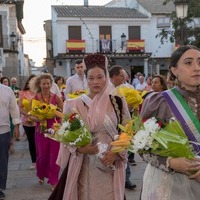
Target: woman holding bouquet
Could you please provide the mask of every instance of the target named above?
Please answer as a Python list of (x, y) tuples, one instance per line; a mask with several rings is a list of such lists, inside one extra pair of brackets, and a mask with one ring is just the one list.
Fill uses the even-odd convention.
[[(187, 137), (190, 142), (195, 155), (200, 156), (200, 146), (198, 145), (200, 142), (200, 70), (200, 50), (193, 46), (181, 46), (172, 54), (169, 69), (172, 77), (176, 81), (176, 85), (173, 89), (165, 91), (161, 93), (156, 93), (146, 98), (143, 104), (141, 116), (144, 120), (153, 117), (168, 123), (171, 117), (175, 117), (180, 123)], [(175, 158), (158, 156), (148, 153), (143, 155), (143, 157), (148, 163), (143, 180), (143, 189), (141, 197), (142, 200), (148, 200), (152, 199), (157, 200), (163, 199), (170, 200), (180, 199), (189, 200), (197, 200), (200, 196), (200, 158), (189, 159), (182, 157)]]
[[(55, 118), (55, 116), (54, 116), (50, 119), (48, 118), (42, 119), (38, 117), (32, 115), (28, 117), (30, 118), (30, 119), (36, 122), (35, 143), (36, 141), (36, 152), (37, 156), (36, 163), (37, 175), (39, 179), (39, 183), (41, 184), (44, 182), (44, 178), (48, 178), (48, 183), (52, 185), (52, 189), (54, 188), (58, 181), (59, 167), (56, 163), (56, 160), (58, 155), (59, 147), (59, 143), (50, 139), (45, 137), (43, 133), (44, 130), (41, 129), (41, 124), (47, 123), (46, 124), (46, 128), (51, 128), (53, 124), (60, 120)], [(51, 106), (52, 104), (57, 106), (61, 111), (63, 107), (63, 102), (60, 97), (57, 96), (57, 95), (50, 92), (51, 87), (53, 82), (53, 77), (49, 74), (42, 74), (36, 78), (34, 85), (36, 90), (36, 94), (32, 100), (31, 104), (32, 110), (33, 108), (33, 101), (36, 100), (40, 102), (43, 105)]]
[(19, 93), (19, 100), (18, 102), (21, 115), (22, 114), (21, 118), (23, 127), (28, 140), (29, 146), (29, 150), (31, 158), (32, 164), (30, 167), (30, 169), (35, 169), (36, 167), (36, 157), (35, 138), (35, 122), (31, 121), (28, 116), (28, 112), (30, 111), (30, 103), (31, 99), (35, 96), (35, 93), (32, 89), (31, 91), (30, 83), (33, 82), (36, 77), (36, 75), (31, 75), (26, 82), (23, 89)]
[[(86, 74), (88, 86), (90, 91), (88, 95), (84, 94), (75, 99), (66, 100), (64, 108), (64, 113), (72, 113), (76, 112), (79, 113), (84, 122), (94, 136), (92, 143), (82, 147), (76, 148), (67, 145), (66, 147), (61, 144), (58, 160), (58, 162), (62, 168), (68, 166), (67, 170), (68, 170), (64, 181), (57, 189), (65, 185), (64, 191), (55, 193), (56, 189), (49, 199), (78, 200), (86, 200), (90, 199), (101, 200), (124, 200), (125, 184), (125, 171), (127, 159), (126, 158), (126, 152), (116, 153), (112, 152), (111, 149), (110, 142), (113, 141), (115, 136), (118, 135), (117, 125), (120, 121), (124, 124), (128, 120), (130, 120), (130, 115), (126, 103), (120, 97), (116, 98), (109, 95), (112, 90), (112, 87), (110, 87), (109, 76), (107, 68), (107, 61), (106, 56), (95, 54), (87, 56), (84, 60), (86, 67)], [(98, 155), (99, 149), (98, 147), (104, 144), (108, 146), (104, 154)], [(118, 107), (117, 103), (122, 104)]]

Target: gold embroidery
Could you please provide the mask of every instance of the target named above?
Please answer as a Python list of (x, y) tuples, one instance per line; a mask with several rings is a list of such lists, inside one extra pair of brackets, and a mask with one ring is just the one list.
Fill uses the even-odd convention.
[(118, 121), (119, 124), (120, 122), (120, 112), (119, 107), (116, 101), (116, 98), (115, 97), (111, 95), (111, 100), (114, 106), (116, 113)]

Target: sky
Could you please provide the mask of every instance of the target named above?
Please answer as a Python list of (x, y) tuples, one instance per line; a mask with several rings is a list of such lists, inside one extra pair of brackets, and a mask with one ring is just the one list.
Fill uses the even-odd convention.
[[(47, 57), (46, 56), (46, 53), (45, 34), (43, 27), (43, 21), (51, 19), (51, 5), (82, 5), (84, 4), (84, 0), (25, 0), (24, 3), (24, 14), (23, 25), (26, 31), (26, 35), (23, 35), (24, 45), (24, 53), (29, 55), (29, 58), (33, 60), (35, 62), (35, 66), (39, 67), (42, 66), (43, 58)], [(88, 0), (89, 5), (104, 5), (107, 3), (111, 1), (112, 0)]]

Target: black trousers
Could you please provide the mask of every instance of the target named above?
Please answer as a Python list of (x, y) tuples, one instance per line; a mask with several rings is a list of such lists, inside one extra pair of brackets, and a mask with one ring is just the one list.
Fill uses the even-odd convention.
[(10, 132), (6, 132), (8, 133), (0, 134), (0, 189), (5, 190), (6, 188), (7, 177), (8, 169), (8, 162), (9, 154), (8, 152), (10, 144), (10, 140), (11, 136), (10, 137)]
[(37, 162), (36, 161), (36, 154), (35, 139), (35, 126), (27, 127), (29, 126), (23, 126), (24, 129), (27, 137), (29, 146), (29, 150), (32, 162), (33, 163)]

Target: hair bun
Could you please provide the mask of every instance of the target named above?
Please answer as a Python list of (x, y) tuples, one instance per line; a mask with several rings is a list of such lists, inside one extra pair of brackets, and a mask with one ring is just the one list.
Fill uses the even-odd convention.
[(100, 54), (91, 54), (89, 55), (84, 58), (84, 62), (86, 66), (86, 68), (90, 68), (96, 66), (94, 65), (98, 65), (104, 67), (105, 67), (106, 63), (106, 57), (104, 55)]

